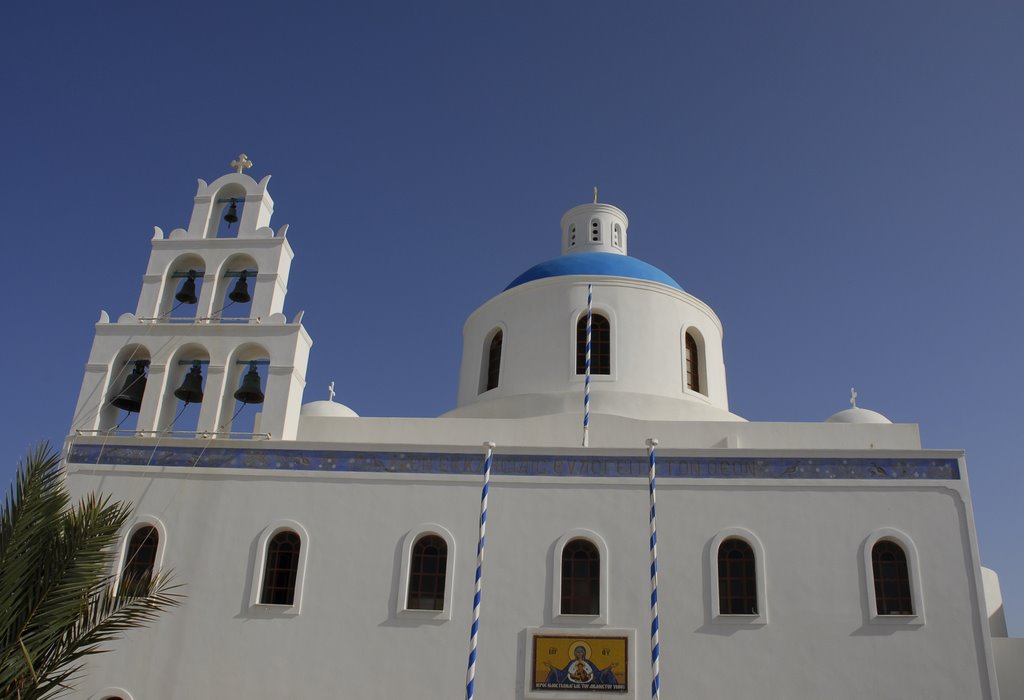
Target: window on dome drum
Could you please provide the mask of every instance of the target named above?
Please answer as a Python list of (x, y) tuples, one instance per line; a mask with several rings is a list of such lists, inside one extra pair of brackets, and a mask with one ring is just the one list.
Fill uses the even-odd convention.
[(447, 544), (442, 538), (435, 535), (427, 535), (416, 541), (412, 551), (407, 601), (407, 608), (411, 610), (444, 610), (447, 557)]
[(725, 539), (718, 550), (719, 610), (721, 614), (736, 614), (749, 615), (758, 613), (755, 557), (751, 546), (745, 541), (735, 538)]
[(907, 559), (905, 551), (897, 543), (890, 540), (881, 540), (872, 547), (872, 563), (877, 615), (914, 615)]
[(600, 242), (601, 238), (600, 229), (600, 222), (597, 220), (593, 220), (591, 223), (591, 242)]
[[(607, 318), (600, 314), (594, 313), (592, 317), (591, 327), (591, 374), (600, 375), (610, 375), (610, 324)], [(576, 374), (581, 375), (586, 373), (586, 338), (587, 316), (584, 312), (580, 317), (577, 324), (576, 360)]]
[(488, 360), (485, 392), (497, 387), (499, 380), (503, 335), (502, 331), (498, 330), (494, 335), (490, 342), (488, 352)]
[(123, 595), (134, 595), (148, 588), (153, 575), (159, 541), (157, 530), (151, 526), (143, 526), (136, 530), (130, 538), (122, 571), (120, 590)]
[(570, 228), (569, 246), (572, 247), (576, 245), (576, 227), (573, 223)]
[(621, 246), (620, 245), (620, 239), (621, 229), (620, 225), (616, 223), (613, 228), (613, 233), (612, 244), (617, 247)]
[(300, 537), (294, 532), (285, 530), (274, 535), (268, 543), (260, 601), (261, 604), (283, 605), (293, 605), (294, 601), (301, 543)]
[(595, 545), (585, 539), (573, 539), (566, 544), (562, 553), (561, 592), (561, 614), (592, 615), (599, 615), (600, 587), (600, 555)]
[(699, 352), (697, 342), (691, 333), (687, 332), (685, 335), (685, 362), (686, 382), (687, 388), (693, 391), (701, 392), (700, 379)]

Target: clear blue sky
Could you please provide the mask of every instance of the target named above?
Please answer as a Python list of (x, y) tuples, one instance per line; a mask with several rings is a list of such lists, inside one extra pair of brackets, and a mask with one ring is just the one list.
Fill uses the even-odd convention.
[(339, 399), (364, 415), (435, 415), (454, 406), (463, 319), (532, 263), (557, 254), (561, 212), (590, 198), (592, 185), (630, 215), (630, 253), (660, 266), (713, 307), (723, 321), (732, 411), (753, 420), (817, 421), (846, 406), (849, 386), (857, 386), (863, 404), (899, 421), (919, 423), (925, 447), (967, 449), (982, 560), (1001, 574), (1012, 632), (1024, 636), (1022, 468), (1015, 445), (1021, 434), (1021, 275), (1024, 223), (1024, 9), (1021, 3), (859, 2), (727, 2), (350, 3), (342, 9), (278, 3), (30, 4), (7, 6), (1, 33), (0, 183), (7, 255), (0, 283), (11, 323), (3, 347), (6, 410), (0, 426), (0, 478), (7, 484), (19, 456), (40, 437), (60, 443), (69, 423), (100, 308), (115, 316), (135, 308), (154, 224), (168, 230), (187, 225), (196, 178), (214, 179), (243, 149), (254, 161), (253, 176), (273, 173), (274, 225), (288, 224), (295, 253), (286, 312), (304, 311), (314, 342), (306, 400), (321, 399), (333, 378)]

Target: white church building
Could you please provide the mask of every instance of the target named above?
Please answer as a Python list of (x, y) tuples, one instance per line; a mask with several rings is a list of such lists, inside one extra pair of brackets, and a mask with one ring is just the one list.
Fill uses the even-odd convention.
[[(115, 575), (145, 576), (170, 568), (187, 598), (148, 629), (133, 630), (107, 654), (92, 657), (72, 697), (95, 700), (346, 698), (466, 699), (468, 680), (480, 700), (648, 698), (658, 682), (662, 699), (991, 700), (1024, 697), (1024, 640), (1007, 638), (997, 577), (981, 565), (964, 453), (922, 448), (918, 429), (854, 404), (819, 423), (750, 422), (729, 410), (722, 323), (710, 306), (683, 290), (668, 272), (628, 255), (628, 216), (615, 206), (595, 201), (568, 209), (560, 222), (560, 255), (531, 267), (478, 307), (464, 323), (457, 406), (433, 418), (362, 417), (333, 398), (303, 402), (311, 341), (298, 313), (284, 311), (292, 252), (287, 225), (273, 230), (269, 176), (255, 181), (243, 154), (212, 184), (200, 179), (188, 228), (155, 232), (137, 308), (115, 319), (101, 312), (66, 448), (66, 471), (73, 496), (96, 490), (135, 504), (134, 520), (125, 532)], [(489, 467), (480, 605), (474, 605), (485, 468)], [(651, 459), (656, 463), (657, 578), (651, 577)], [(658, 665), (652, 664), (652, 617), (657, 613)], [(584, 395), (590, 394), (584, 440)]]

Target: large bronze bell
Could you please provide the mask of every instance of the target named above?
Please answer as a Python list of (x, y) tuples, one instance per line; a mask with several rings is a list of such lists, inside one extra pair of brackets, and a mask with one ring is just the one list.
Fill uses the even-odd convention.
[(150, 362), (145, 360), (136, 360), (131, 374), (127, 378), (121, 390), (110, 402), (116, 408), (130, 412), (139, 413), (147, 381), (145, 368)]
[(197, 361), (192, 364), (189, 371), (186, 375), (180, 387), (174, 391), (174, 396), (187, 404), (192, 403), (201, 403), (203, 399), (202, 374), (201, 363)]
[(223, 219), (228, 223), (228, 227), (230, 228), (231, 224), (238, 222), (239, 218), (237, 212), (236, 198), (231, 198), (228, 210)]
[(189, 269), (187, 278), (183, 282), (175, 297), (176, 300), (185, 304), (196, 304), (198, 300), (196, 293), (196, 271)]
[(250, 362), (249, 369), (245, 375), (240, 385), (239, 389), (234, 392), (234, 398), (246, 404), (263, 404), (265, 397), (260, 384), (261, 380), (257, 370), (256, 362)]
[(229, 299), (233, 302), (240, 303), (248, 303), (252, 298), (249, 292), (247, 282), (247, 271), (241, 271), (238, 280), (229, 295)]

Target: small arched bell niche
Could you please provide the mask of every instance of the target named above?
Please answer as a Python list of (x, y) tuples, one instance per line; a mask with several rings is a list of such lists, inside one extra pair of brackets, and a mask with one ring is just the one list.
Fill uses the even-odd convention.
[(252, 434), (258, 432), (263, 399), (271, 401), (276, 398), (267, 394), (267, 383), (270, 364), (270, 355), (263, 346), (253, 343), (248, 343), (239, 347), (232, 355), (225, 370), (224, 392), (217, 421), (217, 432)]
[(189, 253), (176, 258), (166, 271), (158, 309), (158, 317), (169, 319), (194, 319), (200, 307), (198, 302), (202, 292), (205, 263), (202, 257), (194, 253)]
[[(273, 201), (267, 189), (270, 178), (269, 174), (258, 182), (246, 174), (235, 172), (221, 176), (208, 185), (204, 180), (199, 180), (191, 219), (185, 237), (195, 239), (258, 237), (271, 237), (273, 232), (268, 229), (273, 209)], [(171, 239), (176, 238), (176, 232), (172, 232)]]
[(156, 418), (155, 431), (163, 433), (186, 433), (198, 431), (202, 402), (209, 400), (206, 390), (210, 356), (206, 348), (198, 343), (191, 343), (181, 347), (172, 357), (165, 369), (165, 380), (160, 409)]
[(217, 276), (213, 294), (213, 310), (210, 315), (215, 319), (228, 322), (246, 322), (251, 318), (256, 289), (257, 276), (259, 271), (258, 264), (252, 256), (245, 254), (236, 254), (227, 259)]
[(143, 344), (129, 344), (120, 350), (108, 370), (104, 399), (99, 409), (98, 428), (102, 431), (133, 431), (137, 429), (142, 400), (148, 387), (148, 377), (151, 358), (149, 350)]
[(229, 238), (238, 236), (243, 218), (246, 199), (246, 190), (240, 183), (232, 182), (224, 185), (214, 195), (211, 203), (210, 216), (206, 229), (206, 238)]

